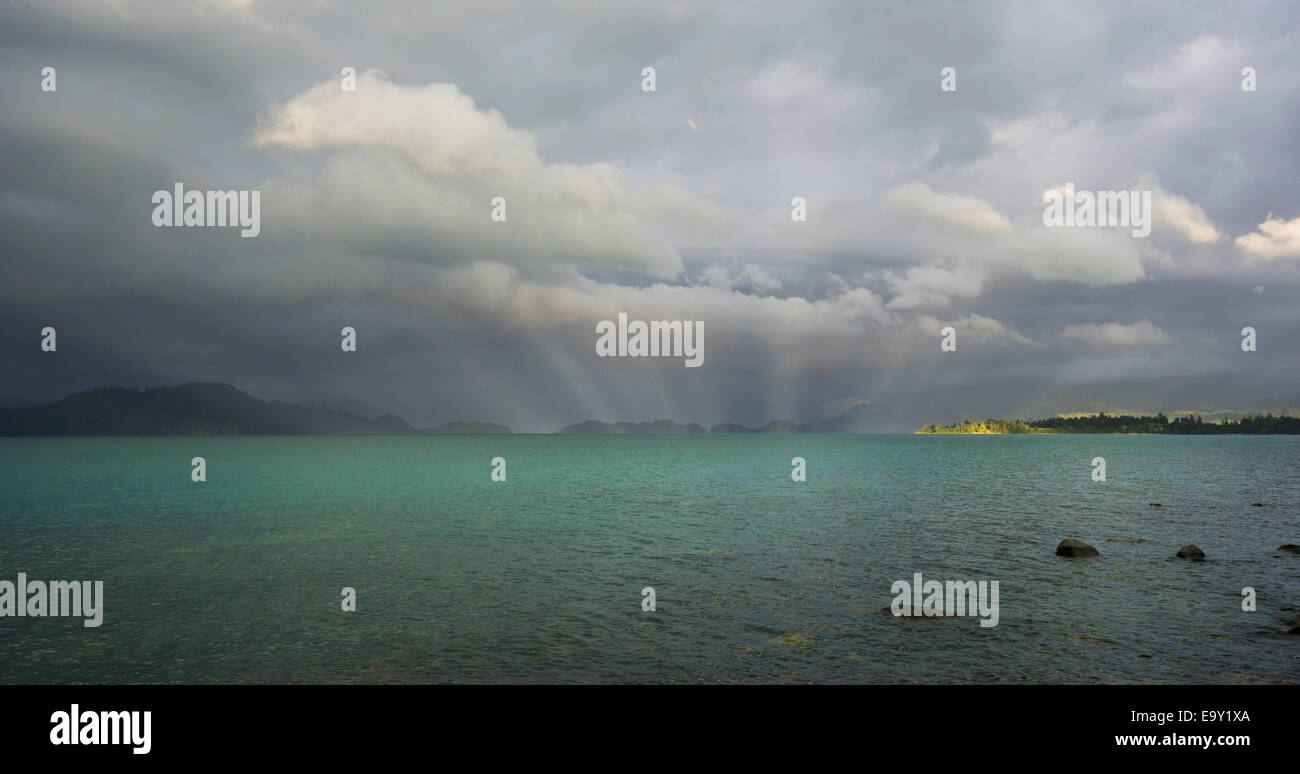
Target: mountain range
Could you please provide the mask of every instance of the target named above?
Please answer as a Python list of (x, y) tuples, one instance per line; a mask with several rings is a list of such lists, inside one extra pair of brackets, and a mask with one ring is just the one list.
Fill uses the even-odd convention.
[[(855, 405), (837, 416), (807, 424), (779, 418), (759, 427), (724, 422), (711, 428), (664, 419), (648, 422), (607, 422), (590, 420), (560, 428), (558, 434), (797, 433), (906, 433), (928, 424), (943, 424), (996, 417), (1034, 419), (1077, 414), (1165, 414), (1172, 418), (1196, 414), (1210, 421), (1267, 413), (1300, 417), (1300, 397), (1286, 397), (1290, 384), (1261, 382), (1245, 384), (1208, 380), (1199, 382), (1109, 382), (1044, 390), (1016, 384), (993, 385), (981, 390), (927, 390), (902, 393)], [(453, 422), (431, 428), (416, 428), (392, 413), (371, 419), (335, 409), (303, 407), (284, 402), (259, 400), (226, 383), (194, 383), (149, 389), (101, 388), (76, 393), (49, 405), (0, 409), (0, 435), (17, 436), (347, 434), (473, 434), (512, 433), (508, 426), (486, 422)]]
[(511, 433), (511, 428), (489, 423), (458, 422), (418, 431), (401, 418), (392, 414), (369, 419), (340, 410), (302, 407), (283, 402), (259, 400), (229, 385), (220, 383), (193, 383), (176, 386), (145, 389), (103, 388), (76, 393), (48, 406), (0, 408), (0, 436), (211, 435), (261, 435), (265, 434), (312, 435), (443, 433)]

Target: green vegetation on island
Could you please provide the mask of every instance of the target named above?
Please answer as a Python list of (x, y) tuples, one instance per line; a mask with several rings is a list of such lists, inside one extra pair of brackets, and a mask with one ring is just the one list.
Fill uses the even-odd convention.
[(989, 419), (977, 421), (966, 421), (945, 425), (930, 424), (915, 432), (923, 434), (1000, 434), (1055, 433), (1215, 434), (1300, 434), (1300, 418), (1289, 416), (1275, 416), (1271, 414), (1244, 417), (1236, 420), (1228, 419), (1217, 422), (1205, 422), (1198, 416), (1187, 416), (1170, 419), (1163, 413), (1152, 415), (1108, 415), (1103, 412), (1094, 415), (1074, 416), (1061, 416), (1036, 420), (1011, 420)]

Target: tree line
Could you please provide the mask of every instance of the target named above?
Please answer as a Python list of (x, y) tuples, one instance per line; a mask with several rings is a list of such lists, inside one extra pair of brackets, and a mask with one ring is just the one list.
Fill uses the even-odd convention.
[(931, 424), (919, 429), (918, 433), (953, 434), (1004, 433), (1009, 434), (1040, 433), (1136, 433), (1159, 434), (1300, 434), (1300, 417), (1265, 415), (1246, 416), (1240, 419), (1206, 423), (1200, 416), (1192, 415), (1171, 419), (1161, 412), (1155, 415), (1108, 415), (1102, 412), (1096, 415), (1073, 417), (1055, 417), (1033, 420), (1013, 420), (991, 419), (964, 421), (945, 425)]

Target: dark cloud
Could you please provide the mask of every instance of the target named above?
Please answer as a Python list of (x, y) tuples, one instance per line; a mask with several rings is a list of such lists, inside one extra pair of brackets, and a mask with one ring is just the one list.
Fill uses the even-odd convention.
[[(1078, 10), (1053, 4), (814, 4), (374, 3), (361, 6), (205, 2), (17, 3), (0, 7), (0, 114), (1, 404), (44, 402), (85, 387), (224, 380), (264, 397), (403, 417), (420, 426), (473, 417), (541, 431), (586, 418), (761, 422), (776, 415), (811, 421), (853, 401), (941, 388), (978, 397), (1002, 379), (1026, 394), (1089, 379), (1228, 377), (1283, 383), (1298, 376), (1300, 254), (1249, 255), (1233, 242), (1266, 220), (1300, 218), (1293, 145), (1300, 132), (1300, 65), (1288, 36), (1300, 12), (1284, 2), (1230, 8), (1166, 3)], [(1096, 190), (1148, 185), (1176, 206), (1147, 238), (1043, 228), (1041, 192), (1067, 182)], [(622, 311), (647, 319), (706, 320), (706, 366), (595, 358), (594, 323)], [(262, 189), (263, 234), (252, 240), (228, 230), (152, 228), (150, 194), (179, 180), (192, 189)], [(342, 66), (356, 67), (370, 90), (351, 102), (335, 89)], [(451, 84), (476, 105), (467, 112), (430, 96), (432, 83)], [(938, 326), (962, 328), (959, 357), (939, 358)], [(1261, 350), (1248, 357), (1236, 346), (1244, 324), (1260, 329)], [(59, 353), (39, 352), (39, 329), (58, 326)], [(488, 199), (508, 197), (508, 224), (488, 220)], [(358, 328), (359, 352), (338, 351), (341, 326)], [(790, 223), (792, 197), (808, 198), (809, 222)], [(287, 120), (314, 121), (269, 141), (264, 132)], [(39, 90), (43, 66), (58, 68), (58, 92)], [(1241, 67), (1257, 68), (1258, 92), (1240, 91)], [(957, 68), (957, 93), (939, 90), (941, 68)], [(656, 67), (658, 91), (641, 92), (641, 67)]]

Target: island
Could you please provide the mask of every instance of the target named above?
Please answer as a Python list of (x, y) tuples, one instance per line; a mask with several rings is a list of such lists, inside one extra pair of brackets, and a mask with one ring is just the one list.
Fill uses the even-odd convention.
[(1101, 412), (1096, 414), (1063, 416), (1034, 420), (989, 419), (974, 421), (965, 421), (946, 425), (930, 424), (916, 430), (916, 434), (1059, 434), (1070, 433), (1093, 434), (1107, 433), (1130, 434), (1241, 434), (1248, 435), (1271, 434), (1300, 434), (1300, 417), (1266, 414), (1206, 423), (1197, 415), (1182, 416), (1171, 419), (1162, 413), (1153, 415), (1109, 415)]

